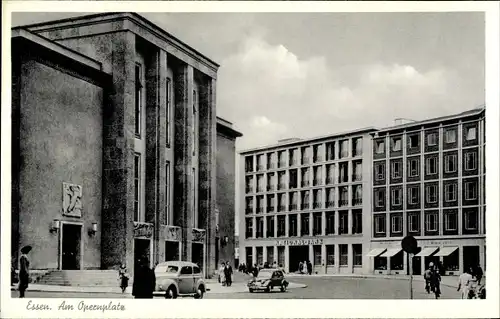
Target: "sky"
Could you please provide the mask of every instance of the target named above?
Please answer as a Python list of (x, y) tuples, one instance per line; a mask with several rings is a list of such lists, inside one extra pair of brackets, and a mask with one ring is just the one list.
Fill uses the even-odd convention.
[[(295, 137), (304, 138), (336, 133), (369, 126), (384, 127), (393, 124), (396, 117), (418, 120), (451, 114), (474, 108), (484, 103), (484, 57), (485, 53), (484, 14), (479, 12), (444, 13), (140, 13), (145, 17), (221, 65), (218, 72), (217, 89), (217, 115), (233, 123), (235, 128), (245, 135), (237, 141), (237, 151), (276, 143), (279, 139)], [(15, 13), (12, 18), (14, 26), (80, 15), (85, 13)]]

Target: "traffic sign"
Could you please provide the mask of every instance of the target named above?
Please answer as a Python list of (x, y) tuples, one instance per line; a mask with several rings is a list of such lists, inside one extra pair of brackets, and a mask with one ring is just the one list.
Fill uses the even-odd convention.
[(417, 248), (418, 248), (416, 239), (412, 236), (406, 236), (402, 241), (401, 243), (402, 249), (406, 252), (410, 254), (414, 254), (417, 252)]

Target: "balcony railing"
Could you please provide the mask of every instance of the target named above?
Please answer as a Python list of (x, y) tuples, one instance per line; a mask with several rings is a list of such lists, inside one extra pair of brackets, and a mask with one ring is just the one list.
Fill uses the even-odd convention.
[(315, 202), (314, 204), (313, 202), (313, 207), (314, 209), (318, 209), (322, 207), (322, 203), (320, 202)]
[(339, 207), (343, 207), (348, 205), (348, 200), (344, 200), (346, 199), (342, 200), (339, 200)]
[(256, 232), (256, 238), (263, 238), (263, 232)]
[(253, 236), (253, 232), (245, 232), (245, 238), (252, 238)]
[(348, 176), (346, 175), (342, 176), (340, 176), (339, 179), (339, 183), (346, 183), (350, 180), (348, 180)]
[(284, 237), (285, 235), (285, 231), (278, 231), (277, 236), (278, 237)]
[(274, 210), (274, 206), (272, 205), (268, 205), (267, 208), (267, 212), (273, 212)]
[(301, 204), (301, 209), (305, 210), (303, 209), (309, 209), (309, 203), (305, 203), (307, 204)]
[(290, 183), (289, 186), (290, 189), (294, 189), (297, 188), (297, 184), (295, 181), (294, 183)]
[(264, 210), (264, 208), (263, 207), (259, 207), (258, 206), (257, 211), (258, 214), (263, 212)]
[(275, 185), (273, 184), (269, 184), (271, 185), (267, 185), (267, 191), (270, 191), (275, 190)]
[(289, 210), (292, 211), (297, 210), (297, 206), (299, 205), (295, 204), (290, 204), (289, 206)]
[(313, 236), (322, 235), (322, 231), (319, 229), (313, 229)]
[(301, 229), (301, 236), (309, 236), (310, 232), (309, 234), (309, 229), (307, 226), (307, 229)]
[(353, 226), (352, 229), (352, 234), (362, 234), (362, 228), (360, 227)]
[(278, 207), (278, 211), (281, 211), (279, 212), (284, 211), (285, 211), (286, 208), (285, 205), (281, 205), (279, 206)]
[(252, 214), (253, 212), (253, 208), (246, 208), (245, 212), (247, 213), (245, 214)]
[(247, 187), (246, 189), (246, 193), (252, 193), (253, 191), (253, 187)]
[(268, 238), (275, 237), (274, 232), (275, 231), (267, 231), (266, 236)]
[(310, 181), (308, 180), (302, 180), (301, 184), (303, 188), (304, 187), (308, 186), (310, 185)]
[(333, 208), (335, 205), (335, 201), (327, 201), (326, 203), (326, 207), (329, 208)]
[(339, 227), (338, 230), (338, 234), (348, 234), (348, 229), (343, 227)]
[(331, 235), (335, 234), (335, 230), (334, 229), (326, 228), (325, 230), (325, 234), (327, 235)]
[(351, 201), (353, 202), (353, 206), (363, 205), (362, 204), (362, 198), (355, 198)]

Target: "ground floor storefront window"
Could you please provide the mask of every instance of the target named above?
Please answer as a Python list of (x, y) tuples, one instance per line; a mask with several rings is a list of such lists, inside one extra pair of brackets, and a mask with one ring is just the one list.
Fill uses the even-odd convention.
[(374, 260), (374, 269), (377, 270), (386, 270), (387, 268), (387, 258), (383, 257), (375, 257)]
[(360, 244), (353, 244), (353, 266), (356, 267), (361, 267), (362, 265), (362, 245)]
[(326, 245), (327, 263), (328, 266), (331, 266), (335, 265), (335, 246), (333, 245)]
[(459, 269), (459, 248), (457, 248), (454, 252), (448, 255), (443, 257), (443, 265), (445, 270), (448, 271), (458, 271)]
[(321, 246), (319, 245), (315, 245), (313, 246), (314, 258), (314, 265), (317, 266), (321, 265), (322, 263), (322, 257)]
[(346, 244), (340, 244), (339, 247), (340, 258), (340, 262), (339, 263), (340, 267), (347, 267), (348, 265), (348, 245)]
[(280, 267), (284, 267), (285, 263), (285, 247), (283, 246), (278, 246), (278, 264)]
[(391, 257), (390, 256), (390, 260), (391, 270), (403, 270), (403, 265), (404, 253), (402, 250), (395, 255)]

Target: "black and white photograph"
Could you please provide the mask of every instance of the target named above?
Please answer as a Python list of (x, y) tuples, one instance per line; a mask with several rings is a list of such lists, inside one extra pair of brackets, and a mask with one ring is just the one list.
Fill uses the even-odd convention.
[[(2, 309), (7, 317), (105, 316), (110, 317), (165, 317), (161, 307), (173, 311), (166, 316), (241, 317), (248, 310), (246, 317), (347, 316), (411, 316), (415, 317), (498, 316), (499, 249), (498, 186), (498, 24), (499, 4), (480, 1), (474, 6), (418, 4), (411, 7), (353, 3), (336, 8), (335, 3), (267, 3), (249, 2), (248, 9), (222, 2), (157, 2), (98, 5), (83, 1), (73, 7), (65, 0), (23, 7), (11, 1), (3, 29), (2, 74), (2, 126)], [(387, 309), (390, 301), (413, 301), (412, 310)], [(341, 308), (337, 314), (327, 310), (328, 304)]]

